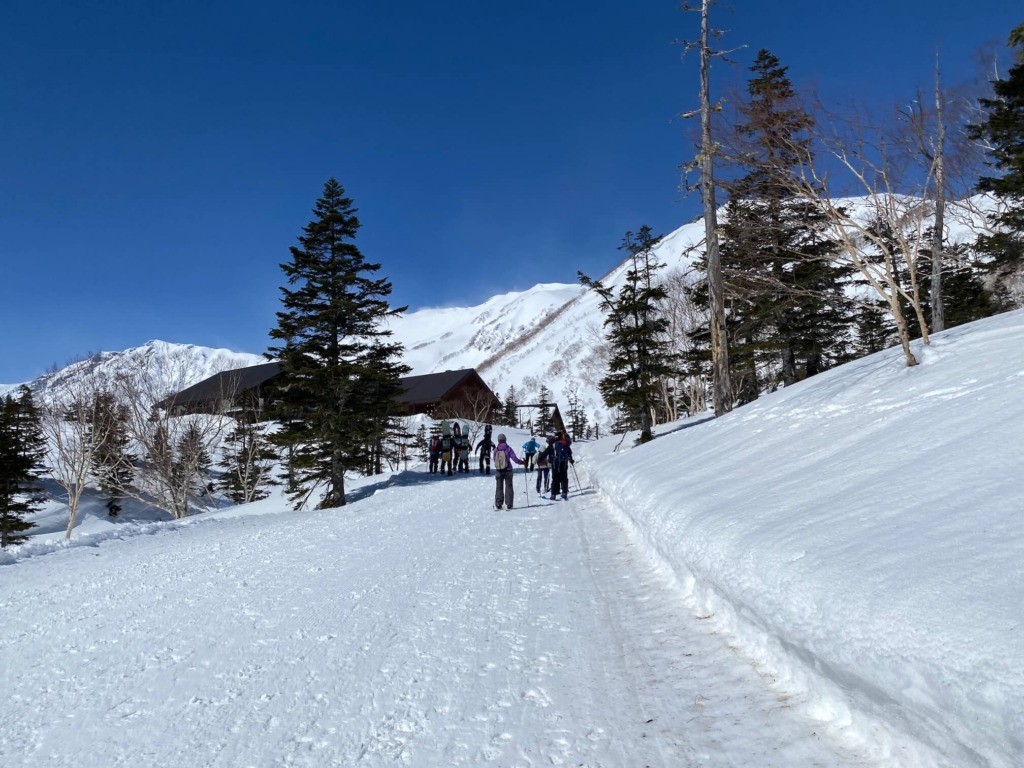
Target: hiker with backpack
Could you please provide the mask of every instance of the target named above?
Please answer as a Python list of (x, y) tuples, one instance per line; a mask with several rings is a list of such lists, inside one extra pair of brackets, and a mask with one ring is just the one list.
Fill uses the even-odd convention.
[(555, 501), (560, 491), (562, 500), (568, 500), (568, 466), (575, 463), (567, 433), (563, 431), (549, 447), (551, 452), (550, 457), (552, 476), (550, 499)]
[(452, 428), (450, 424), (446, 422), (441, 422), (441, 474), (447, 474), (450, 478), (452, 475)]
[(507, 444), (505, 435), (500, 433), (497, 437), (497, 444), (493, 452), (493, 461), (496, 479), (495, 504), (495, 509), (501, 509), (504, 503), (507, 509), (512, 509), (514, 504), (513, 473), (513, 463), (523, 465), (523, 461), (518, 458), (511, 447)]
[(487, 425), (485, 428), (484, 436), (475, 448), (476, 452), (479, 456), (479, 472), (482, 474), (490, 474), (491, 462), (491, 455), (494, 445), (491, 439), (491, 426)]
[(535, 456), (540, 447), (540, 445), (532, 435), (529, 441), (523, 445), (525, 464), (525, 470), (528, 472), (533, 469)]
[(471, 443), (470, 442), (468, 424), (458, 442), (458, 459), (456, 471), (462, 473), (469, 473), (469, 456)]
[(555, 440), (553, 435), (548, 438), (548, 447), (538, 453), (536, 461), (537, 478), (536, 483), (536, 490), (538, 495), (547, 494), (550, 489), (550, 460), (552, 452), (551, 445)]
[(451, 469), (457, 472), (459, 471), (459, 453), (462, 448), (462, 426), (455, 420), (452, 424), (452, 458)]
[(436, 434), (431, 436), (428, 446), (428, 467), (429, 473), (437, 473), (442, 447), (441, 436)]

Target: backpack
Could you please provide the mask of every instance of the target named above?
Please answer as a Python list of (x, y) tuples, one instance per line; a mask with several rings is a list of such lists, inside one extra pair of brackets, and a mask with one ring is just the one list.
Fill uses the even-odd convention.
[(432, 436), (430, 440), (429, 451), (436, 452), (441, 450), (441, 439), (437, 436)]
[(553, 459), (559, 462), (567, 462), (569, 457), (569, 448), (568, 443), (560, 440), (554, 443)]
[(504, 470), (508, 468), (508, 457), (506, 452), (497, 448), (494, 455), (494, 466), (496, 470)]

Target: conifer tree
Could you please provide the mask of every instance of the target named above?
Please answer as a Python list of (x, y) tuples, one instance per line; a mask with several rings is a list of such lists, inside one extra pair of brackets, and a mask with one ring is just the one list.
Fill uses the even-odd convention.
[[(721, 257), (729, 306), (730, 353), (739, 403), (755, 400), (760, 390), (793, 383), (833, 365), (846, 356), (851, 307), (842, 290), (851, 273), (834, 261), (835, 243), (817, 236), (824, 216), (810, 201), (791, 195), (792, 179), (810, 152), (808, 132), (814, 120), (798, 103), (786, 70), (772, 53), (762, 49), (750, 69), (753, 75), (747, 86), (748, 100), (738, 109), (744, 120), (736, 129), (745, 174), (727, 185), (731, 193), (722, 230)], [(764, 371), (778, 380), (761, 380)]]
[(657, 262), (654, 249), (660, 239), (653, 235), (649, 227), (643, 225), (637, 233), (627, 232), (619, 248), (630, 254), (630, 265), (625, 274), (625, 281), (617, 295), (610, 289), (578, 271), (580, 283), (599, 294), (605, 315), (606, 337), (611, 349), (608, 374), (599, 381), (599, 390), (608, 407), (619, 406), (622, 410), (624, 418), (640, 425), (641, 432), (638, 442), (646, 442), (652, 439), (652, 428), (660, 378), (672, 374), (676, 360), (667, 343), (668, 322), (660, 305), (668, 298), (665, 289), (657, 280), (658, 270), (666, 265)]
[(272, 473), (279, 458), (261, 425), (254, 419), (244, 414), (237, 420), (234, 427), (225, 437), (219, 464), (222, 471), (216, 485), (231, 500), (237, 504), (244, 504), (263, 499), (269, 495), (269, 487), (277, 484)]
[(121, 511), (124, 492), (134, 478), (133, 455), (129, 449), (130, 441), (127, 408), (119, 403), (112, 392), (101, 390), (95, 393), (91, 409), (89, 439), (95, 443), (92, 453), (93, 470), (100, 490), (108, 496), (107, 507), (109, 516), (114, 517)]
[(518, 426), (518, 394), (514, 386), (510, 385), (507, 391), (502, 412), (502, 424), (512, 427)]
[(386, 301), (393, 288), (387, 279), (372, 277), (381, 266), (367, 261), (353, 241), (360, 225), (353, 202), (334, 178), (327, 181), (313, 211), (314, 215), (291, 250), (291, 261), (281, 264), (289, 285), (281, 288), (283, 311), (277, 312), (278, 326), (269, 335), (281, 344), (266, 353), (282, 365), (282, 380), (273, 414), (282, 424), (274, 438), (289, 455), (289, 493), (298, 505), (317, 488), (324, 490), (320, 508), (333, 508), (345, 505), (345, 471), (365, 468), (379, 452), (394, 404), (401, 392), (400, 377), (410, 369), (396, 359), (403, 353), (401, 344), (388, 342), (391, 333), (382, 322), (405, 311), (405, 307), (392, 309)]
[(182, 508), (187, 511), (190, 497), (204, 497), (209, 489), (209, 471), (213, 461), (204, 442), (204, 436), (197, 422), (193, 421), (186, 426), (179, 439), (174, 454), (172, 469), (173, 486), (182, 502)]
[(550, 391), (545, 384), (542, 383), (538, 395), (537, 402), (539, 411), (532, 426), (532, 430), (534, 434), (545, 434), (551, 425), (551, 415), (552, 407), (551, 400), (552, 396)]
[(978, 250), (990, 257), (989, 268), (998, 277), (1008, 277), (1024, 267), (1024, 146), (1024, 23), (1011, 32), (1008, 44), (1016, 49), (1015, 62), (1005, 78), (993, 82), (994, 97), (980, 99), (980, 104), (987, 114), (986, 120), (970, 128), (970, 137), (984, 142), (991, 166), (1001, 175), (983, 176), (978, 183), (979, 191), (992, 193), (999, 197), (1005, 207), (994, 219), (1000, 229), (996, 233), (979, 236), (977, 243)]
[(39, 484), (44, 452), (44, 441), (35, 404), (30, 390), (23, 386), (17, 399), (9, 395), (0, 402), (0, 549), (19, 544), (27, 539), (25, 532), (36, 526), (25, 518), (45, 501)]
[(588, 420), (585, 411), (582, 407), (580, 401), (578, 387), (575, 387), (567, 393), (568, 409), (568, 428), (573, 439), (576, 440), (587, 435), (589, 430)]

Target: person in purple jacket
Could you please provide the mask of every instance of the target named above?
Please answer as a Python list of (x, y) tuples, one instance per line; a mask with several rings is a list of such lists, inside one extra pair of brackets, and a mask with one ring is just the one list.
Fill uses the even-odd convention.
[(511, 447), (507, 444), (505, 435), (500, 433), (497, 437), (497, 444), (493, 451), (492, 461), (495, 471), (496, 480), (495, 503), (496, 509), (501, 509), (504, 504), (508, 509), (512, 509), (514, 504), (513, 474), (513, 464), (524, 465), (523, 461), (518, 458)]

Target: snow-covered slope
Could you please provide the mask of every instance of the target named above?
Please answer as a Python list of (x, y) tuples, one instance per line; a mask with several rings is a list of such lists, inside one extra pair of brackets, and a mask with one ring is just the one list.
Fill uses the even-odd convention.
[[(1019, 467), (1024, 446), (1024, 310), (938, 333), (930, 347), (914, 346), (921, 365), (907, 369), (898, 349), (875, 354), (763, 398), (724, 417), (659, 426), (657, 440), (635, 449), (615, 438), (578, 445), (568, 502), (538, 500), (532, 475), (516, 473), (516, 509), (494, 512), (492, 476), (430, 476), (422, 468), (353, 482), (349, 507), (327, 511), (292, 511), (278, 498), (178, 522), (109, 524), (62, 545), (51, 537), (0, 553), (1, 664), (0, 765), (51, 768), (81, 766), (83, 753), (96, 765), (600, 765), (942, 768), (1016, 768), (1024, 763), (1024, 476)], [(508, 430), (517, 447), (527, 436)]]
[(1024, 764), (1024, 477), (1020, 467), (1024, 443), (1024, 314), (1023, 309), (934, 335), (931, 347), (914, 343), (920, 365), (907, 369), (898, 350), (888, 350), (819, 375), (739, 409), (723, 418), (695, 424), (623, 455), (614, 453), (610, 441), (591, 453), (591, 474), (614, 503), (621, 519), (671, 569), (690, 596), (692, 609), (728, 634), (770, 675), (806, 692), (821, 709), (870, 731), (869, 718), (914, 736), (956, 766), (1019, 766)]
[[(479, 306), (420, 310), (394, 320), (391, 325), (395, 340), (402, 342), (406, 350), (405, 361), (412, 366), (414, 375), (473, 366), (498, 395), (503, 397), (511, 385), (517, 389), (521, 402), (534, 399), (543, 383), (564, 410), (569, 392), (576, 392), (591, 421), (607, 425), (605, 408), (596, 385), (605, 372), (603, 315), (596, 295), (576, 284), (540, 284), (528, 290), (496, 296)], [(656, 250), (659, 260), (666, 264), (665, 271), (688, 269), (698, 256), (703, 234), (702, 224), (687, 224), (663, 239)], [(608, 287), (620, 287), (628, 265), (624, 262), (601, 278)]]

